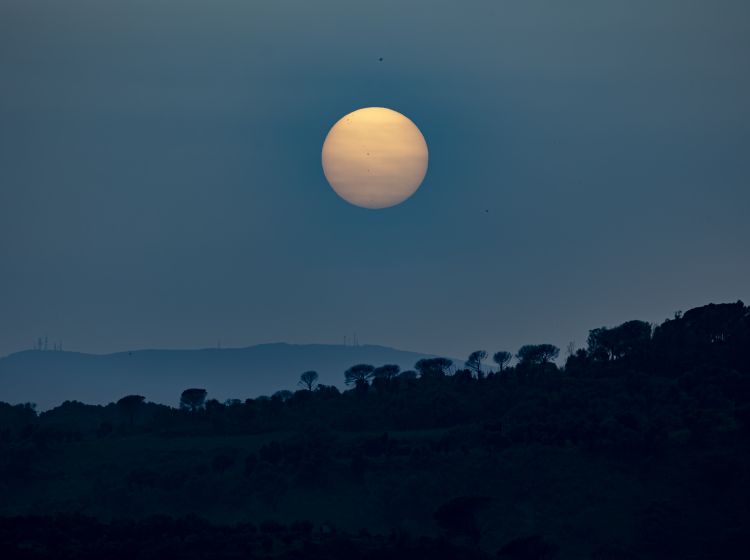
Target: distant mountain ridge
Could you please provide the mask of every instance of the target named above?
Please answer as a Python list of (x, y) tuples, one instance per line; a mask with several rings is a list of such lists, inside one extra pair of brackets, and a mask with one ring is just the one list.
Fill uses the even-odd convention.
[(40, 411), (52, 408), (67, 400), (77, 400), (91, 404), (106, 404), (133, 393), (144, 395), (148, 401), (176, 405), (182, 390), (189, 387), (201, 387), (207, 390), (210, 398), (218, 399), (255, 397), (284, 389), (295, 390), (301, 373), (307, 370), (316, 370), (320, 376), (320, 383), (343, 387), (343, 373), (348, 367), (357, 363), (369, 363), (376, 366), (388, 363), (398, 364), (404, 369), (411, 369), (417, 360), (435, 356), (374, 345), (350, 346), (339, 345), (270, 343), (240, 348), (180, 350), (165, 350), (149, 349), (100, 355), (65, 351), (22, 351), (0, 358), (0, 400), (11, 403), (34, 402)]

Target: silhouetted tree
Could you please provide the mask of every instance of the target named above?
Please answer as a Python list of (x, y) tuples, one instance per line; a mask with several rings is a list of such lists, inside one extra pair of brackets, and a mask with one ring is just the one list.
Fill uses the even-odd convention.
[(609, 330), (605, 327), (590, 329), (587, 341), (588, 345), (588, 352), (594, 360), (605, 361), (612, 359), (612, 351)]
[(650, 324), (644, 321), (632, 320), (611, 329), (604, 327), (590, 330), (588, 340), (588, 352), (596, 360), (602, 361), (617, 360), (623, 357), (637, 353), (643, 350), (650, 340), (652, 329)]
[(392, 364), (387, 365), (379, 366), (373, 370), (372, 375), (373, 379), (383, 379), (386, 383), (390, 381), (398, 375), (400, 371), (400, 366)]
[(565, 371), (570, 374), (577, 375), (584, 371), (589, 363), (589, 355), (586, 349), (578, 348), (575, 353), (567, 357), (565, 365)]
[(128, 395), (118, 400), (117, 404), (129, 418), (130, 425), (132, 426), (134, 422), (134, 417), (138, 409), (144, 401), (146, 397), (139, 395)]
[(380, 366), (374, 369), (371, 375), (372, 379), (372, 386), (380, 391), (392, 389), (396, 387), (392, 383), (400, 372), (400, 366), (393, 364), (388, 364), (386, 365)]
[(512, 359), (512, 353), (505, 351), (497, 351), (493, 356), (493, 360), (499, 367), (499, 371), (502, 372), (508, 365)]
[(205, 407), (206, 411), (213, 415), (220, 418), (227, 406), (220, 402), (216, 399), (208, 399), (205, 403)]
[(418, 376), (417, 372), (413, 370), (405, 370), (400, 373), (396, 378), (397, 383), (399, 388), (405, 388), (411, 386), (416, 385)]
[(741, 301), (735, 303), (717, 304), (710, 304), (688, 310), (681, 316), (666, 321), (654, 330), (653, 337), (647, 346), (653, 359), (652, 367), (658, 368), (661, 373), (667, 370), (674, 373), (687, 367), (693, 368), (700, 364), (711, 364), (715, 367), (720, 365), (750, 373), (750, 354), (747, 350), (750, 346), (750, 309)]
[(315, 371), (306, 371), (300, 375), (299, 385), (306, 387), (311, 392), (313, 388), (318, 379), (318, 373)]
[(479, 350), (471, 353), (468, 358), (466, 362), (466, 367), (473, 371), (477, 376), (477, 377), (481, 377), (482, 375), (481, 365), (483, 360), (487, 359), (487, 352), (483, 350)]
[(540, 356), (541, 362), (543, 364), (556, 359), (559, 355), (560, 349), (552, 344), (540, 344), (538, 352)]
[(520, 348), (517, 354), (517, 358), (525, 365), (541, 365), (558, 357), (559, 353), (559, 348), (550, 344), (539, 344), (537, 345), (525, 345)]
[(426, 379), (433, 378), (441, 378), (446, 376), (450, 367), (451, 367), (453, 363), (451, 359), (440, 358), (427, 358), (421, 359), (415, 364), (415, 368), (419, 373), (421, 377)]
[(189, 410), (194, 412), (204, 407), (207, 395), (207, 391), (205, 389), (197, 388), (190, 388), (182, 392), (180, 402), (180, 408)]
[(281, 401), (281, 402), (285, 402), (291, 398), (293, 397), (293, 393), (291, 391), (287, 390), (283, 389), (285, 390), (280, 390), (275, 392), (272, 396), (272, 400), (277, 399)]
[(336, 386), (319, 384), (316, 388), (315, 392), (319, 395), (323, 396), (330, 399), (338, 397), (340, 395), (340, 391)]
[(367, 364), (356, 364), (345, 371), (345, 382), (347, 385), (354, 383), (358, 385), (366, 384), (368, 379), (372, 374), (374, 370), (374, 366)]

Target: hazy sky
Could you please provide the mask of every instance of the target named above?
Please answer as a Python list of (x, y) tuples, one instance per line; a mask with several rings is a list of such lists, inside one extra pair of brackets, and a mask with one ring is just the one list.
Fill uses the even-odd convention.
[[(712, 301), (750, 300), (750, 5), (747, 0), (513, 1), (208, 1), (3, 0), (0, 4), (0, 355), (30, 347), (38, 335), (64, 341), (66, 349), (101, 352), (147, 347), (238, 346), (270, 341), (338, 343), (355, 329), (361, 341), (460, 357), (477, 348), (515, 350), (524, 343), (584, 344), (588, 329), (634, 318), (661, 321), (676, 311)], [(320, 162), (321, 145), (330, 126), (346, 113), (363, 106), (387, 106), (405, 114), (420, 127), (430, 147), (430, 167), (422, 188), (400, 207), (377, 211), (359, 209), (338, 198), (325, 181)]]

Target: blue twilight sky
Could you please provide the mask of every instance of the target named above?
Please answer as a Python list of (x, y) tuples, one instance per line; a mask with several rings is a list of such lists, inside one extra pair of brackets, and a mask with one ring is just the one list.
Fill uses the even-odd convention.
[[(64, 341), (66, 349), (100, 352), (146, 347), (238, 346), (270, 341), (338, 343), (355, 330), (361, 341), (460, 357), (477, 348), (515, 350), (523, 343), (585, 344), (587, 329), (635, 318), (660, 321), (677, 311), (712, 301), (750, 300), (750, 5), (746, 0), (384, 1), (2, 0), (0, 10), (0, 355), (30, 347), (38, 335)], [(420, 127), (430, 147), (430, 168), (421, 190), (399, 207), (372, 212), (345, 204), (326, 184), (319, 154), (328, 128), (345, 113), (364, 106), (386, 106), (406, 114)]]

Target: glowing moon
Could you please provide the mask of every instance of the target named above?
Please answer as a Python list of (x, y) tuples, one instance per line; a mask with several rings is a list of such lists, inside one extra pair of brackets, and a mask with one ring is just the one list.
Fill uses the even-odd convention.
[(428, 148), (423, 136), (415, 124), (401, 113), (385, 108), (371, 107), (357, 110), (344, 116), (330, 130), (323, 145), (322, 162), (324, 173), (333, 190), (346, 201), (357, 206), (373, 209), (387, 208), (399, 204), (414, 194), (424, 179), (428, 164)]

